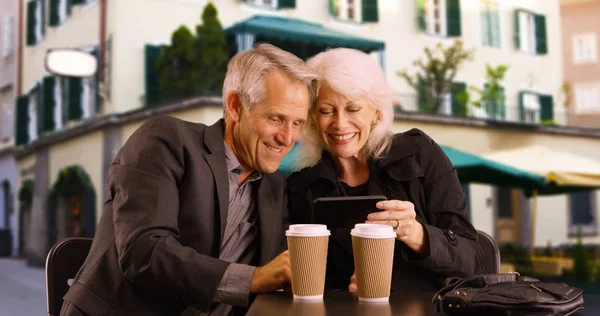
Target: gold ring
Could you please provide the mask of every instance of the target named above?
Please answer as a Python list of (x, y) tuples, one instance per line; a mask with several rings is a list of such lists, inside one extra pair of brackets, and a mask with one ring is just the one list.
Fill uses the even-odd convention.
[(397, 224), (395, 230), (398, 231), (401, 229), (401, 225), (398, 219), (396, 219)]

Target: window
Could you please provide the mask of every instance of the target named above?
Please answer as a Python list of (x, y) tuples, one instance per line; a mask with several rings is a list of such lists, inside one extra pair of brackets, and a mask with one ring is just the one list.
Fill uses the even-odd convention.
[(426, 32), (432, 34), (446, 36), (447, 32), (446, 23), (446, 13), (445, 15), (446, 4), (445, 0), (427, 0), (425, 5), (426, 15)]
[(569, 232), (570, 235), (577, 235), (579, 231), (585, 235), (596, 234), (597, 230), (596, 225), (596, 219), (594, 215), (595, 206), (594, 191), (582, 191), (569, 194), (570, 219)]
[(597, 50), (596, 33), (591, 33), (589, 34), (582, 34), (573, 36), (573, 59), (574, 63), (597, 62)]
[(97, 100), (96, 95), (96, 81), (94, 77), (90, 77), (92, 78), (87, 78), (82, 81), (81, 108), (82, 106), (82, 118), (85, 119), (91, 117), (96, 114), (96, 104)]
[(496, 47), (500, 47), (500, 37), (499, 14), (498, 5), (497, 1), (493, 0), (480, 0), (481, 8), (481, 18), (482, 44), (486, 46)]
[(3, 41), (2, 57), (6, 57), (14, 55), (15, 43), (15, 16), (11, 15), (4, 16), (2, 27), (2, 43)]
[(584, 87), (576, 87), (575, 91), (576, 103), (576, 112), (595, 110), (600, 110), (600, 88), (597, 86), (588, 86)]
[(484, 96), (485, 96), (483, 101), (487, 118), (498, 120), (504, 120), (506, 116), (505, 99), (505, 94), (504, 87), (500, 86), (493, 87), (488, 84), (484, 84)]
[(461, 36), (461, 23), (460, 0), (417, 0), (418, 17), (417, 15), (418, 28), (423, 31), (430, 34), (442, 36)]
[(277, 1), (279, 0), (248, 0), (245, 2), (252, 4), (262, 6), (267, 6), (275, 8), (277, 8)]
[(0, 89), (0, 139), (5, 139), (9, 138), (13, 135), (12, 110), (14, 100), (12, 96), (12, 86), (7, 86), (7, 87)]
[(515, 10), (515, 44), (516, 48), (522, 51), (537, 54), (547, 54), (546, 23), (545, 16), (522, 10)]
[(512, 189), (503, 187), (498, 187), (497, 192), (497, 202), (498, 218), (505, 219), (513, 219), (513, 198)]
[(520, 45), (520, 50), (526, 52), (535, 53), (536, 51), (535, 23), (534, 15), (530, 13), (521, 11), (519, 14), (519, 21), (520, 33), (519, 35), (521, 40)]
[(27, 3), (27, 26), (26, 31), (27, 45), (32, 46), (36, 44), (43, 39), (44, 34), (45, 30), (45, 20), (44, 7), (46, 2), (41, 0), (32, 0)]
[(523, 117), (524, 117), (523, 121), (529, 123), (535, 123), (539, 122), (540, 118), (540, 104), (538, 95), (533, 93), (523, 93), (522, 97), (523, 109)]
[(343, 20), (350, 21), (361, 22), (361, 8), (360, 4), (361, 0), (339, 0), (334, 2), (335, 7), (334, 9), (335, 15), (338, 19)]

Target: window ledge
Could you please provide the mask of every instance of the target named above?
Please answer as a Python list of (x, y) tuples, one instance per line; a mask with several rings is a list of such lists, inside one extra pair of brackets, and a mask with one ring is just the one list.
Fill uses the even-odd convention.
[(367, 25), (375, 23), (367, 22), (360, 22), (349, 20), (345, 20), (337, 18), (338, 17), (331, 16), (329, 21), (328, 26), (332, 26), (330, 27), (338, 29), (342, 29), (367, 30), (369, 26)]
[(260, 5), (244, 3), (242, 4), (241, 5), (241, 9), (252, 13), (259, 14), (264, 14), (278, 16), (285, 16), (285, 15), (281, 10), (269, 5)]

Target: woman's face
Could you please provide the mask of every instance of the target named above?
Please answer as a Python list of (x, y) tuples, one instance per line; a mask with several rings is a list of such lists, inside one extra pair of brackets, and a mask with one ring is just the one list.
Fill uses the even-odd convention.
[(353, 100), (336, 92), (325, 83), (321, 88), (317, 99), (315, 111), (312, 114), (316, 124), (317, 133), (322, 144), (332, 155), (341, 158), (359, 158), (359, 154), (367, 142), (372, 126), (378, 121), (378, 112), (365, 100)]

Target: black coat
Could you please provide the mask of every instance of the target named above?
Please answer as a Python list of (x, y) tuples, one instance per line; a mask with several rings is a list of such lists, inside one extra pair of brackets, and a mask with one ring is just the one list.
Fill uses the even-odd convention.
[[(397, 240), (395, 246), (392, 291), (434, 291), (439, 289), (444, 279), (451, 276), (463, 277), (481, 273), (482, 265), (482, 254), (477, 243), (477, 234), (466, 213), (466, 201), (456, 171), (443, 151), (433, 140), (420, 130), (413, 129), (404, 133), (394, 135), (392, 147), (385, 158), (369, 162), (370, 172), (368, 188), (368, 195), (383, 194), (389, 199), (410, 201), (415, 205), (416, 219), (422, 224), (429, 239), (429, 255), (423, 259), (402, 242)], [(333, 197), (346, 195), (335, 173), (330, 155), (324, 151), (322, 160), (316, 165), (292, 174), (288, 179), (288, 205), (291, 224), (309, 223), (314, 210), (313, 201), (319, 197)], [(326, 289), (347, 289), (350, 278), (354, 271), (350, 229), (332, 229), (330, 238), (327, 262)]]

